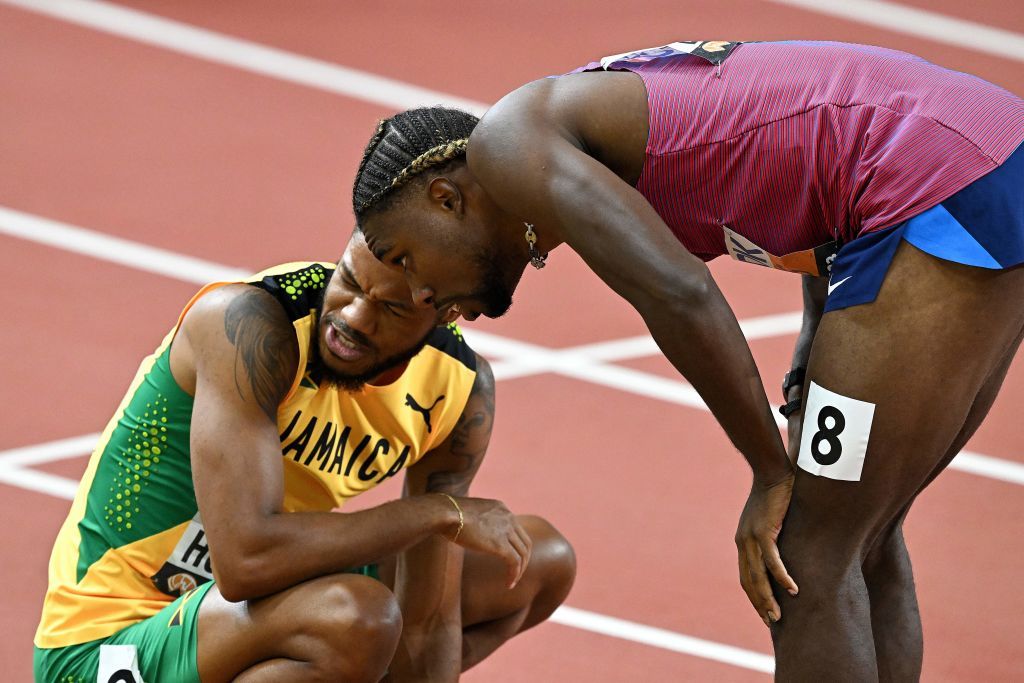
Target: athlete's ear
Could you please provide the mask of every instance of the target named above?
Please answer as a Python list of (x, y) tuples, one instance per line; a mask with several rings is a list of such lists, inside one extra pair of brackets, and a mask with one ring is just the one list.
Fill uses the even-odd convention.
[(428, 186), (428, 195), (433, 204), (445, 211), (451, 212), (460, 217), (463, 210), (463, 199), (460, 191), (458, 187), (453, 181), (446, 177), (441, 176), (431, 180)]
[(457, 321), (461, 314), (461, 311), (457, 304), (452, 304), (440, 315), (439, 325), (444, 325)]

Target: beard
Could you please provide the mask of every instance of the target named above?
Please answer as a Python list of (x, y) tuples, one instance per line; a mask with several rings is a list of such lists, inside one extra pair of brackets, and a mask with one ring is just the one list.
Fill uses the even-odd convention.
[(325, 384), (330, 388), (339, 389), (351, 392), (359, 391), (367, 383), (383, 373), (409, 361), (418, 354), (427, 343), (434, 332), (433, 327), (421, 338), (409, 346), (388, 356), (381, 358), (378, 349), (367, 336), (353, 329), (342, 320), (332, 320), (330, 324), (334, 325), (352, 340), (370, 350), (376, 358), (365, 371), (347, 373), (330, 367), (322, 357), (330, 352), (322, 348), (323, 342), (320, 330), (323, 323), (322, 295), (317, 307), (319, 311), (316, 328), (316, 343), (312, 345), (308, 364), (311, 376), (320, 387)]
[(505, 314), (511, 306), (514, 287), (508, 285), (508, 278), (502, 267), (502, 260), (494, 250), (489, 252), (481, 251), (473, 259), (482, 274), (480, 283), (472, 297), (478, 300), (482, 305), (482, 314), (489, 318), (497, 318)]

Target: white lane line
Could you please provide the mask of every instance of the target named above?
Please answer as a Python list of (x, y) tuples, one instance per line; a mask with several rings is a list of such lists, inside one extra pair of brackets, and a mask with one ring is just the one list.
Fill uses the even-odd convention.
[[(634, 337), (598, 342), (572, 347), (573, 352), (582, 354), (595, 361), (620, 361), (657, 355), (661, 353), (654, 339), (649, 335), (640, 335)], [(802, 312), (797, 311), (762, 316), (738, 321), (747, 340), (752, 340), (798, 333), (802, 322)]]
[(1001, 459), (969, 451), (961, 451), (951, 463), (949, 467), (963, 472), (1024, 486), (1024, 465), (1016, 462)]
[[(766, 0), (770, 2), (798, 7), (813, 12), (835, 16), (899, 33), (910, 35), (953, 46), (961, 50), (969, 50), (991, 54), (999, 57), (1024, 61), (1024, 35), (979, 23), (883, 0)], [(1014, 0), (1008, 5), (1020, 7), (1019, 0)]]
[[(561, 606), (551, 618), (552, 622), (604, 635), (767, 673), (773, 672), (773, 658), (768, 655), (622, 619), (607, 616), (567, 606)], [(86, 454), (91, 451), (100, 435), (96, 433), (0, 452), (0, 484), (7, 484), (68, 500), (74, 499), (79, 484), (76, 480), (19, 466), (35, 464)]]
[(560, 606), (551, 617), (550, 621), (584, 630), (658, 647), (675, 652), (696, 656), (770, 674), (774, 672), (774, 659), (769, 655), (680, 634), (675, 632), (567, 606)]
[(2, 3), (124, 38), (163, 48), (193, 57), (399, 110), (442, 104), (464, 109), (479, 115), (488, 108), (486, 104), (416, 86), (411, 84), (225, 35), (155, 15), (96, 0), (0, 0)]
[(99, 440), (101, 433), (92, 433), (75, 437), (67, 438), (30, 446), (10, 449), (0, 452), (0, 467), (9, 467), (28, 466), (61, 460), (82, 455), (90, 454)]
[[(483, 354), (499, 358), (492, 365), (497, 379), (509, 379), (547, 372), (552, 372), (631, 393), (693, 408), (708, 409), (695, 391), (687, 382), (597, 361), (586, 353), (596, 348), (595, 356), (604, 361), (613, 361), (619, 358), (609, 351), (618, 347), (628, 359), (637, 357), (638, 348), (649, 348), (652, 354), (657, 352), (657, 346), (646, 346), (642, 336), (564, 349), (553, 349), (467, 328), (472, 345)], [(136, 269), (198, 284), (214, 281), (247, 277), (249, 271), (231, 267), (108, 236), (101, 233), (19, 212), (0, 206), (0, 233), (87, 255)], [(959, 456), (949, 465), (953, 469), (1024, 486), (1024, 464), (969, 452), (967, 458)], [(799, 329), (800, 312), (765, 316), (739, 322), (750, 339), (793, 333)], [(779, 425), (784, 423), (777, 412), (773, 412)]]
[(4, 234), (125, 266), (196, 284), (205, 284), (213, 281), (232, 280), (248, 277), (252, 272), (207, 261), (105, 234), (14, 210), (0, 206), (0, 234)]
[(7, 484), (39, 493), (43, 493), (60, 498), (70, 500), (74, 498), (78, 487), (78, 481), (29, 468), (5, 465), (0, 465), (0, 484)]
[[(481, 114), (488, 104), (431, 90), (393, 79), (244, 40), (155, 15), (96, 0), (0, 0), (5, 4), (139, 42), (285, 81), (397, 109), (444, 104)], [(927, 39), (965, 49), (1024, 61), (1024, 35), (975, 22), (881, 0), (767, 0)]]

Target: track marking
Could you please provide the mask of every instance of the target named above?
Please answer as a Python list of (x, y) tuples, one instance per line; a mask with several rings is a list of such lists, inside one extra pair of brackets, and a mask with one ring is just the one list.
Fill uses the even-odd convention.
[(11, 449), (0, 452), (0, 467), (11, 467), (28, 466), (66, 459), (90, 453), (95, 447), (100, 438), (101, 434), (97, 432), (76, 437), (67, 438), (31, 446)]
[(904, 34), (911, 35), (956, 47), (1020, 61), (1024, 61), (1024, 35), (979, 23), (883, 0), (766, 0), (774, 3), (792, 6), (816, 13), (826, 14)]
[(69, 500), (73, 499), (78, 487), (78, 481), (29, 468), (24, 468), (16, 466), (0, 465), (0, 483)]
[(772, 656), (736, 647), (684, 635), (670, 631), (563, 605), (556, 609), (549, 620), (559, 624), (648, 645), (680, 653), (699, 657), (770, 674), (774, 672), (774, 660)]
[[(774, 669), (773, 657), (769, 655), (634, 622), (562, 605), (550, 619), (554, 623), (595, 633), (766, 673), (772, 673)], [(7, 484), (64, 499), (73, 500), (79, 483), (75, 480), (21, 466), (47, 462), (84, 455), (91, 452), (101, 434), (94, 433), (0, 452), (0, 484)]]
[[(131, 40), (288, 82), (400, 110), (421, 106), (444, 104), (465, 109), (479, 115), (490, 105), (484, 103), (424, 88), (393, 79), (219, 33), (155, 15), (96, 0), (0, 0), (4, 4)], [(1024, 35), (961, 19), (881, 0), (767, 0), (927, 39), (956, 47), (1024, 61)]]
[(215, 281), (235, 280), (252, 275), (249, 271), (222, 265), (170, 251), (24, 213), (0, 206), (0, 233), (136, 269), (195, 284), (204, 284)]
[(1024, 486), (1024, 465), (1018, 463), (968, 451), (961, 451), (950, 464), (950, 468), (963, 472)]
[(4, 4), (138, 42), (292, 83), (341, 95), (399, 110), (441, 104), (464, 109), (479, 115), (488, 108), (486, 104), (416, 86), (411, 84), (222, 34), (151, 14), (96, 0), (0, 0)]
[[(466, 332), (473, 346), (480, 352), (498, 359), (491, 365), (497, 379), (509, 379), (550, 372), (646, 397), (703, 410), (708, 409), (695, 390), (686, 382), (604, 362), (657, 354), (659, 350), (651, 338), (642, 336), (559, 349), (550, 348), (467, 328)], [(139, 270), (197, 284), (219, 280), (247, 278), (249, 271), (148, 246), (68, 224), (46, 219), (0, 206), (0, 233), (108, 261)], [(948, 466), (955, 470), (1024, 486), (1024, 465), (1012, 461), (964, 451)], [(758, 339), (798, 332), (801, 313), (794, 312), (749, 319), (739, 323), (749, 339)], [(777, 423), (784, 424), (784, 420), (773, 410)]]
[[(399, 109), (441, 102), (480, 113), (486, 105), (268, 47), (106, 3), (77, 0), (0, 0), (4, 3), (94, 29), (275, 78)], [(924, 37), (954, 45), (1024, 60), (1024, 36), (893, 4), (868, 0), (817, 0), (772, 0)], [(565, 606), (551, 617), (557, 623), (769, 673), (774, 670), (771, 656)], [(66, 498), (73, 498), (77, 481), (25, 468), (20, 465), (61, 459), (75, 440), (85, 440), (95, 434), (66, 440), (62, 448), (44, 455), (36, 446), (3, 453), (11, 459), (0, 462), (0, 481)], [(595, 361), (644, 357), (658, 351), (649, 336), (580, 346), (573, 355), (588, 358), (580, 367), (606, 367)], [(205, 267), (218, 267), (225, 274), (200, 280), (234, 279), (241, 270), (167, 252), (160, 257), (179, 256), (185, 272), (151, 266), (148, 271), (195, 283), (188, 273), (213, 272)], [(1018, 478), (1017, 464), (977, 454), (964, 453), (972, 464), (963, 470), (991, 477), (990, 470), (996, 468), (1012, 479)], [(692, 388), (682, 382), (668, 380), (667, 396), (688, 396)], [(70, 250), (135, 268), (136, 263), (122, 262), (105, 253), (90, 253), (81, 248)], [(152, 255), (164, 252), (158, 249), (108, 237), (122, 243), (122, 248), (140, 247)], [(553, 350), (536, 347), (564, 361), (572, 350)], [(980, 36), (1004, 42), (998, 53), (985, 42), (977, 40)], [(626, 377), (635, 382), (639, 374), (658, 380), (666, 379), (630, 370)], [(964, 29), (974, 33), (971, 41), (964, 41)], [(900, 22), (891, 21), (895, 16), (912, 17)], [(692, 405), (692, 399), (672, 401)], [(68, 248), (64, 243), (50, 243), (59, 248)], [(913, 24), (925, 20), (927, 27)]]

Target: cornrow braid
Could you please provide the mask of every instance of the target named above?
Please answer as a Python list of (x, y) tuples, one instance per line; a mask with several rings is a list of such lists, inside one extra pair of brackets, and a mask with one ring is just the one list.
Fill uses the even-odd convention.
[(396, 195), (398, 190), (429, 169), (441, 170), (448, 165), (464, 158), (469, 137), (479, 120), (476, 116), (463, 111), (441, 107), (431, 107), (408, 110), (380, 122), (363, 153), (353, 187), (353, 208), (358, 222), (368, 211), (384, 209)]

